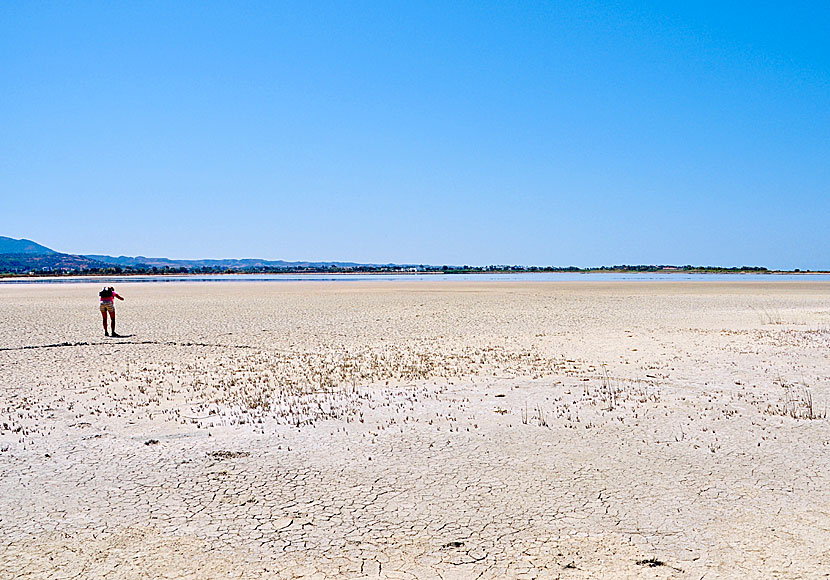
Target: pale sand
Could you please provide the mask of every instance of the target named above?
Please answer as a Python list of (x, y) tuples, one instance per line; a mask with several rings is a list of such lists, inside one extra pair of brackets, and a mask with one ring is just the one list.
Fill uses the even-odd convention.
[[(824, 414), (830, 396), (830, 283), (483, 283), (415, 282), (118, 284), (118, 330), (130, 338), (105, 339), (96, 302), (100, 284), (0, 286), (0, 578), (827, 578), (830, 572), (830, 418), (805, 419), (809, 391), (815, 416)], [(637, 562), (653, 558), (666, 565), (651, 567)]]

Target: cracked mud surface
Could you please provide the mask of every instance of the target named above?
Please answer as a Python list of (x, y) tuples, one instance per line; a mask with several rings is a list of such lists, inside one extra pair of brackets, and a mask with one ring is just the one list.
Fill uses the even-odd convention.
[(827, 578), (830, 573), (830, 420), (824, 414), (830, 397), (830, 285), (819, 283), (483, 283), (419, 282), (119, 284), (118, 325), (126, 339), (104, 338), (95, 300), (98, 284), (0, 286), (0, 578)]

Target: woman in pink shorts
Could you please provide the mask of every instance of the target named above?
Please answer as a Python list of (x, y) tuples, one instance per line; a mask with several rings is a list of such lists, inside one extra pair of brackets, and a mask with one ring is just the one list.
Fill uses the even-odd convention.
[[(113, 287), (106, 287), (99, 293), (100, 299), (100, 309), (103, 319), (103, 325), (106, 336), (118, 337), (115, 330), (115, 319), (114, 298), (118, 298), (120, 301), (125, 299), (115, 292)], [(110, 324), (111, 332), (107, 333), (107, 313), (109, 313), (110, 319)]]

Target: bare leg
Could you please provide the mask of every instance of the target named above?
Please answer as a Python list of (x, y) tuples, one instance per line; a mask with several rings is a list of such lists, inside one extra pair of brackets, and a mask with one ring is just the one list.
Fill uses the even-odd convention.
[(115, 336), (116, 332), (115, 331), (115, 312), (111, 310), (110, 314), (111, 330), (111, 335)]
[(101, 312), (103, 320), (103, 327), (105, 331), (105, 335), (107, 331), (107, 312), (106, 310), (102, 310)]

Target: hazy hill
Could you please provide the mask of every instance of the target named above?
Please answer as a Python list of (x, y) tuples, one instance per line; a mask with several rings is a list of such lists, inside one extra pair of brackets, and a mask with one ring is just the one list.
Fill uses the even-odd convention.
[(79, 270), (110, 267), (135, 268), (165, 268), (176, 269), (214, 268), (238, 270), (260, 268), (325, 268), (330, 266), (343, 267), (354, 267), (363, 265), (352, 262), (310, 262), (306, 261), (290, 262), (279, 260), (249, 259), (220, 259), (180, 260), (165, 258), (153, 258), (141, 256), (71, 255), (58, 252), (29, 240), (0, 236), (0, 271), (21, 272), (47, 270)]
[(27, 239), (16, 239), (0, 236), (0, 272), (5, 272), (54, 271), (69, 270), (73, 271), (100, 268), (108, 268), (110, 264), (84, 256), (64, 254)]
[(58, 252), (30, 240), (26, 239), (15, 239), (3, 236), (0, 236), (0, 254), (14, 254), (37, 255), (43, 255), (58, 254)]

